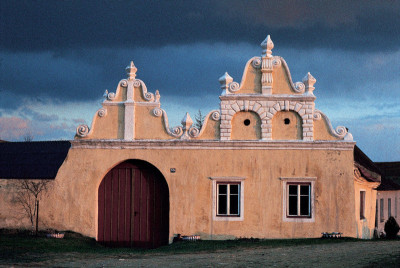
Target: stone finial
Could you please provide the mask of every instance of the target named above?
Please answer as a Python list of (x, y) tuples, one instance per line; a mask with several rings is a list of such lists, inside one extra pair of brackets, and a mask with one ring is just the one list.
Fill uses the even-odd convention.
[(160, 95), (159, 90), (156, 90), (155, 93), (155, 102), (159, 102), (160, 100)]
[(308, 72), (304, 78), (302, 80), (305, 86), (306, 94), (313, 95), (313, 92), (315, 88), (314, 85), (316, 83), (316, 79)]
[(186, 114), (182, 120), (182, 122), (181, 120), (183, 135), (179, 138), (185, 140), (190, 139), (189, 135), (189, 130), (191, 127), (193, 123), (193, 122), (189, 114), (187, 112)]
[(272, 50), (274, 47), (274, 45), (270, 37), (270, 35), (268, 35), (265, 40), (261, 43), (262, 51), (262, 56), (265, 57), (265, 56), (269, 58), (272, 57)]
[(221, 89), (223, 90), (222, 94), (224, 94), (228, 93), (228, 90), (229, 84), (233, 82), (233, 79), (226, 71), (225, 74), (219, 78), (219, 82), (221, 85)]
[(128, 76), (128, 79), (131, 80), (135, 79), (136, 75), (137, 69), (132, 60), (130, 64), (130, 65), (126, 67), (126, 71)]
[(184, 130), (186, 129), (186, 130), (190, 128), (192, 126), (193, 122), (189, 114), (190, 113), (186, 113), (184, 117), (181, 122), (182, 125)]
[(107, 99), (108, 95), (108, 90), (106, 89), (103, 95), (103, 98)]

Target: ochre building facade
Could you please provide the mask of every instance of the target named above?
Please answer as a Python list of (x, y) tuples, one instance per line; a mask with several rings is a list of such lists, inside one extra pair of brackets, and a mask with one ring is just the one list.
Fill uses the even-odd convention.
[[(46, 226), (62, 230), (72, 230), (93, 237), (106, 243), (139, 246), (157, 246), (171, 242), (176, 235), (198, 235), (203, 239), (229, 239), (250, 237), (265, 238), (287, 238), (320, 237), (322, 232), (340, 232), (344, 236), (369, 238), (373, 232), (375, 216), (376, 183), (355, 179), (354, 152), (355, 143), (351, 134), (343, 127), (333, 128), (327, 116), (315, 107), (314, 85), (317, 81), (309, 72), (301, 82), (293, 82), (284, 58), (272, 55), (273, 43), (269, 36), (261, 44), (262, 54), (246, 62), (241, 83), (236, 82), (226, 72), (219, 80), (221, 88), (220, 107), (208, 113), (201, 128), (196, 128), (188, 113), (182, 120), (182, 126), (170, 127), (166, 113), (161, 107), (159, 92), (151, 93), (147, 90), (145, 83), (136, 77), (136, 68), (132, 62), (126, 69), (128, 77), (120, 81), (115, 92), (106, 93), (102, 107), (95, 113), (91, 126), (82, 125), (77, 128), (77, 133), (66, 158), (52, 184), (52, 190), (47, 193), (40, 212), (42, 223)], [(368, 211), (361, 223), (359, 216), (359, 188), (367, 187)]]

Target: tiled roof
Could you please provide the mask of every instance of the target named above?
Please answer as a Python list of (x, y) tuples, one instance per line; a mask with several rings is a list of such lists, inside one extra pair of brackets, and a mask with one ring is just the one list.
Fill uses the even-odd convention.
[(400, 190), (400, 186), (398, 182), (400, 181), (400, 162), (376, 162), (375, 164), (377, 165), (382, 172), (383, 177), (381, 185), (377, 189), (383, 191), (394, 190)]
[(363, 177), (369, 181), (374, 182), (380, 182), (381, 180), (381, 172), (380, 170), (370, 158), (357, 146), (355, 146), (354, 149), (354, 161), (356, 162), (356, 166), (359, 170)]
[(8, 142), (0, 143), (0, 179), (54, 179), (60, 167), (64, 161), (71, 146), (70, 141), (43, 141), (41, 142)]

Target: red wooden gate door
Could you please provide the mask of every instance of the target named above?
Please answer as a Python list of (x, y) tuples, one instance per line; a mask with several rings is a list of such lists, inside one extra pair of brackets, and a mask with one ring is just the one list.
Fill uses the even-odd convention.
[(168, 244), (169, 232), (169, 193), (167, 184), (162, 174), (153, 166), (146, 162), (138, 160), (124, 162), (115, 167), (106, 174), (99, 187), (98, 198), (98, 241), (111, 246), (138, 247), (152, 248)]

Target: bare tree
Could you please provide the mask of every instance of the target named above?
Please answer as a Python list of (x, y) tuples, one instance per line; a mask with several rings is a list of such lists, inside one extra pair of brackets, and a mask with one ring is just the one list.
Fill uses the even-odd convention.
[(16, 200), (21, 206), (24, 212), (28, 217), (31, 223), (33, 229), (36, 222), (36, 236), (38, 232), (39, 210), (39, 200), (42, 193), (46, 192), (49, 186), (50, 180), (37, 180), (37, 181), (25, 179), (24, 180), (20, 180), (15, 183), (16, 191), (17, 193)]
[(33, 141), (34, 137), (32, 133), (28, 132), (29, 133), (25, 134), (23, 138), (25, 142), (29, 142)]
[(205, 118), (206, 117), (202, 114), (201, 110), (198, 110), (198, 112), (195, 116), (195, 122), (196, 120), (195, 127), (198, 128), (200, 130), (202, 128)]

